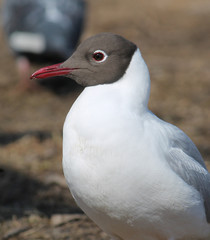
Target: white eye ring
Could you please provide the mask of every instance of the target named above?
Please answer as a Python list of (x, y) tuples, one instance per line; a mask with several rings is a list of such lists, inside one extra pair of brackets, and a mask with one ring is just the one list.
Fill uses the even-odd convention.
[(92, 56), (93, 60), (98, 63), (102, 63), (102, 62), (106, 61), (106, 60), (108, 56), (103, 50), (98, 50), (94, 51), (94, 52)]

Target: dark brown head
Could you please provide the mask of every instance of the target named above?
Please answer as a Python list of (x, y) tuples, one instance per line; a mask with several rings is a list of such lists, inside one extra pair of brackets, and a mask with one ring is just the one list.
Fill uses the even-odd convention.
[(129, 64), (134, 53), (137, 48), (135, 44), (118, 35), (110, 33), (102, 33), (89, 38), (82, 43), (76, 50), (72, 56), (63, 63), (54, 65), (40, 69), (33, 74), (31, 78), (43, 78), (61, 75), (66, 76), (74, 80), (79, 84), (85, 86), (92, 86), (100, 84), (112, 83), (116, 81), (121, 78), (124, 74)]

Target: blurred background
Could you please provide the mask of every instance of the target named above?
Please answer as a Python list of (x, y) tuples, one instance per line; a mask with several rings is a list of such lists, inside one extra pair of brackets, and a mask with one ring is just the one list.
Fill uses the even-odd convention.
[[(63, 79), (37, 83), (31, 82), (26, 76), (41, 67), (57, 61), (52, 55), (46, 59), (40, 57), (33, 59), (26, 58), (27, 71), (21, 72), (21, 64), (19, 58), (22, 54), (12, 51), (8, 39), (8, 32), (3, 31), (3, 22), (2, 17), (5, 11), (0, 0), (1, 17), (0, 42), (0, 163), (0, 239), (109, 239), (106, 235), (84, 216), (75, 204), (70, 194), (64, 179), (62, 169), (62, 129), (66, 114), (80, 92), (82, 88)], [(181, 128), (196, 144), (210, 170), (210, 28), (210, 0), (174, 0), (131, 0), (99, 0), (101, 1), (87, 0), (84, 12), (84, 25), (72, 49), (80, 42), (90, 36), (102, 32), (111, 32), (119, 34), (136, 43), (140, 49), (150, 71), (151, 79), (151, 94), (149, 106), (152, 111), (161, 118)], [(35, 14), (34, 19), (39, 18), (40, 14)], [(55, 16), (52, 10), (50, 17)]]

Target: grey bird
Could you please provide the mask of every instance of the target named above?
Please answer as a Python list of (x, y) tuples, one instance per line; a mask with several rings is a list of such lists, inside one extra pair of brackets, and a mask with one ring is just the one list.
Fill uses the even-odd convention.
[(86, 7), (85, 0), (8, 0), (4, 0), (2, 7), (2, 16), (3, 28), (7, 38), (8, 44), (12, 51), (15, 55), (17, 60), (17, 67), (22, 85), (28, 86), (29, 82), (28, 79), (30, 76), (30, 65), (31, 61), (53, 62), (62, 61), (71, 55), (77, 46), (79, 38), (83, 29)]

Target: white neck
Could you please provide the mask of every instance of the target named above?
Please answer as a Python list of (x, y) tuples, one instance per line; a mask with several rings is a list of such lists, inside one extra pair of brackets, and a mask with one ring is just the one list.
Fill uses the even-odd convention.
[(147, 66), (142, 57), (138, 48), (134, 54), (130, 63), (123, 77), (119, 80), (111, 84), (97, 85), (98, 86), (87, 87), (80, 96), (77, 101), (81, 101), (85, 104), (89, 106), (97, 104), (101, 104), (111, 105), (116, 104), (118, 108), (126, 108), (132, 111), (136, 111), (141, 112), (147, 110), (147, 106), (149, 98), (150, 92), (150, 79), (149, 72)]
[[(90, 87), (86, 87), (73, 105), (66, 119), (64, 127), (65, 139), (70, 137), (73, 133), (68, 129), (74, 129), (75, 132), (79, 132), (79, 135), (84, 137), (93, 139), (93, 135), (97, 139), (109, 139), (108, 135), (113, 134), (119, 127), (122, 132), (126, 127), (124, 126), (135, 124), (137, 120), (139, 126), (139, 117), (144, 117), (144, 115), (148, 110), (147, 105), (149, 97), (150, 87), (150, 81), (148, 69), (138, 49), (137, 49), (133, 56), (125, 74), (120, 80), (114, 83), (94, 86)], [(130, 122), (132, 119), (133, 123)]]
[(113, 84), (114, 86), (115, 87), (119, 89), (125, 102), (129, 107), (134, 108), (134, 109), (139, 111), (147, 109), (148, 102), (150, 93), (150, 78), (148, 68), (143, 58), (142, 57), (139, 49), (137, 49), (134, 54), (125, 74), (124, 75), (121, 80), (118, 81)]

